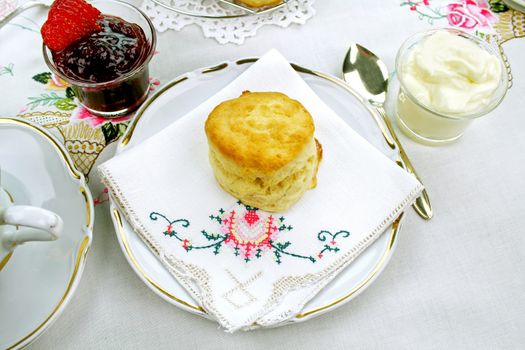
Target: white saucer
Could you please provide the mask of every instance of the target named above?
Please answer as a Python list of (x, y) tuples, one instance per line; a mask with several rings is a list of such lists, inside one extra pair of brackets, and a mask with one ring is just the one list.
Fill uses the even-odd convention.
[(16, 349), (26, 346), (44, 332), (60, 315), (70, 300), (80, 280), (85, 263), (86, 255), (92, 240), (93, 208), (91, 196), (82, 174), (76, 170), (73, 163), (64, 147), (42, 128), (23, 120), (4, 118), (0, 118), (0, 161), (2, 186), (11, 194), (15, 203), (42, 207), (55, 212), (61, 216), (64, 222), (63, 235), (55, 242), (33, 242), (24, 244), (16, 248), (11, 258), (0, 273), (0, 348)]
[[(203, 69), (188, 73), (168, 83), (154, 95), (141, 107), (118, 146), (117, 153), (140, 143), (196, 107), (229, 83), (251, 65), (254, 59), (244, 59), (234, 62), (227, 62), (214, 67)], [(379, 274), (388, 262), (396, 242), (396, 236), (400, 228), (401, 216), (385, 233), (364, 252), (345, 270), (314, 298), (305, 307), (291, 322), (303, 321), (342, 305), (363, 291)], [(133, 230), (111, 198), (111, 213), (121, 248), (128, 261), (139, 277), (158, 295), (175, 306), (196, 314), (207, 317), (205, 312), (177, 282)], [(387, 146), (371, 114), (376, 113), (370, 105), (363, 101), (340, 80), (325, 74), (294, 66), (304, 79), (323, 100), (340, 116), (372, 144), (394, 161), (399, 159), (398, 153)]]

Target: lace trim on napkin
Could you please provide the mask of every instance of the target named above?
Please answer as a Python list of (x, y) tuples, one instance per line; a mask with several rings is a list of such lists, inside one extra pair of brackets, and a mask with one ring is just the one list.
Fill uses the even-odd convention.
[[(312, 284), (319, 283), (310, 295), (295, 304), (295, 309), (290, 308), (288, 312), (282, 313), (272, 320), (272, 323), (281, 322), (296, 315), (308, 300), (328, 283), (343, 269), (349, 264), (364, 250), (379, 237), (382, 232), (399, 216), (406, 206), (412, 203), (424, 187), (419, 183), (405, 199), (400, 202), (389, 215), (384, 218), (374, 229), (347, 252), (321, 271), (300, 276), (288, 276), (280, 279), (274, 283), (271, 295), (259, 312), (244, 321), (247, 328), (256, 323), (258, 319), (272, 311), (289, 291), (296, 290)], [(159, 257), (159, 258), (199, 303), (206, 310), (216, 317), (227, 330), (232, 332), (238, 330), (216, 309), (213, 293), (209, 284), (210, 278), (205, 270), (194, 265), (185, 263), (171, 255), (165, 255), (152, 235), (137, 216), (133, 209), (129, 206), (125, 196), (122, 192), (110, 173), (102, 166), (99, 170), (103, 183), (109, 188), (114, 198), (135, 231)], [(197, 285), (199, 290), (194, 289)]]
[[(229, 43), (242, 44), (247, 37), (255, 36), (259, 28), (266, 25), (276, 25), (284, 28), (294, 24), (303, 24), (316, 13), (313, 7), (314, 0), (291, 0), (283, 7), (264, 14), (228, 19), (201, 18), (179, 14), (154, 3), (150, 0), (145, 0), (140, 8), (148, 15), (159, 32), (163, 32), (169, 29), (179, 31), (187, 25), (194, 24), (201, 28), (205, 37), (214, 39), (223, 44)], [(238, 14), (243, 12), (220, 3), (207, 0), (162, 0), (167, 3), (171, 3), (179, 9), (193, 13), (200, 13), (214, 16)]]

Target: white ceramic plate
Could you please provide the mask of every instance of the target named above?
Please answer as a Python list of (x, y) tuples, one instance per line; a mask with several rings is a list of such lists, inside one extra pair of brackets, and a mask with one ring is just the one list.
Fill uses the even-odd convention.
[[(149, 99), (140, 109), (118, 146), (117, 153), (138, 144), (189, 112), (225, 86), (250, 66), (254, 59), (245, 59), (234, 62), (229, 62), (213, 67), (191, 72), (170, 82)], [(303, 311), (290, 321), (295, 322), (306, 320), (343, 304), (365, 289), (379, 274), (386, 265), (392, 253), (400, 225), (400, 218), (375, 242), (323, 290), (305, 306)], [(191, 312), (207, 317), (206, 313), (176, 281), (131, 227), (115, 203), (111, 200), (112, 217), (122, 250), (131, 266), (142, 280), (159, 296), (176, 306)], [(370, 113), (376, 113), (368, 104), (364, 102), (343, 82), (339, 79), (294, 65), (294, 67), (314, 91), (340, 116), (360, 134), (387, 156), (394, 160), (399, 158), (397, 152), (390, 149), (385, 142)]]
[(2, 171), (2, 185), (13, 197), (15, 204), (39, 206), (55, 212), (61, 216), (64, 222), (63, 235), (55, 242), (33, 242), (24, 244), (16, 248), (11, 258), (0, 273), (0, 349), (14, 349), (24, 347), (35, 339), (56, 320), (70, 300), (80, 280), (84, 266), (87, 252), (92, 240), (93, 210), (91, 196), (82, 174), (75, 169), (73, 163), (64, 147), (44, 130), (26, 121), (6, 118), (0, 118), (0, 164)]

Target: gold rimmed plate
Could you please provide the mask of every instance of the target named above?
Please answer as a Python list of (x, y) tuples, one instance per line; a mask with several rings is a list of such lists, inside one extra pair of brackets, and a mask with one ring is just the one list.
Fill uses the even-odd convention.
[(238, 0), (218, 0), (222, 2), (241, 9), (246, 11), (252, 14), (262, 14), (271, 11), (273, 11), (284, 6), (289, 0), (279, 0), (274, 2), (273, 4), (260, 7), (256, 7), (250, 6), (243, 2)]
[[(190, 72), (171, 81), (161, 88), (141, 107), (118, 146), (117, 153), (123, 152), (148, 138), (191, 111), (220, 90), (242, 73), (256, 60), (248, 58), (232, 62), (227, 62), (211, 67)], [(304, 309), (289, 322), (303, 321), (342, 305), (357, 295), (373, 282), (388, 262), (394, 249), (401, 222), (402, 215), (382, 235), (303, 308)], [(165, 268), (155, 255), (134, 231), (112, 199), (110, 208), (112, 217), (121, 248), (130, 265), (147, 286), (162, 298), (174, 305), (190, 312), (206, 317), (206, 313)], [(296, 65), (292, 65), (312, 89), (342, 118), (357, 132), (395, 162), (400, 156), (385, 143), (380, 131), (370, 114), (376, 112), (374, 108), (364, 101), (340, 79)]]
[(64, 221), (63, 235), (55, 242), (31, 242), (18, 246), (9, 260), (0, 273), (0, 349), (16, 349), (24, 347), (38, 337), (57, 319), (73, 296), (81, 277), (92, 238), (93, 218), (93, 203), (83, 175), (78, 171), (63, 145), (44, 129), (25, 120), (0, 117), (0, 161), (2, 165), (2, 187), (8, 190), (15, 204), (39, 206), (58, 213)]
[(264, 14), (278, 9), (285, 5), (290, 0), (282, 0), (274, 5), (257, 8), (249, 6), (237, 0), (217, 0), (221, 7), (223, 14), (210, 13), (206, 8), (203, 10), (197, 10), (195, 5), (191, 5), (186, 3), (181, 4), (181, 2), (177, 0), (152, 0), (154, 3), (167, 9), (182, 15), (201, 18), (216, 19), (228, 19), (244, 17)]

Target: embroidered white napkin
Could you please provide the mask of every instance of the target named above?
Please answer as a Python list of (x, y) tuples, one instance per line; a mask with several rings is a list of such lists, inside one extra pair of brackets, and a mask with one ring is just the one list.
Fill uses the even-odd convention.
[[(99, 169), (103, 180), (135, 229), (178, 280), (207, 311), (228, 331), (250, 328), (254, 323), (267, 326), (284, 321), (296, 315), (311, 298), (383, 232), (400, 213), (415, 199), (422, 189), (422, 185), (374, 148), (358, 135), (328, 107), (319, 98), (277, 51), (272, 50), (255, 63), (229, 85), (187, 115), (152, 137), (101, 165)], [(317, 188), (306, 192), (303, 198), (287, 212), (270, 214), (244, 205), (222, 190), (215, 181), (208, 159), (208, 147), (203, 125), (210, 111), (220, 102), (239, 96), (243, 90), (260, 91), (280, 91), (303, 103), (313, 116), (316, 128), (315, 135), (323, 147), (323, 158), (319, 168)]]

